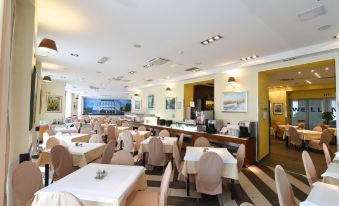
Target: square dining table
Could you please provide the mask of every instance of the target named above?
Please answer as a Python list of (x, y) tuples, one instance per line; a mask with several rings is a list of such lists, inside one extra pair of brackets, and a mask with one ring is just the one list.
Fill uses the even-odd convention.
[(56, 137), (58, 139), (63, 140), (68, 143), (75, 142), (81, 142), (88, 143), (91, 136), (91, 134), (81, 133), (58, 133), (55, 135), (50, 137)]
[[(68, 149), (70, 153), (72, 156), (73, 162), (73, 166), (83, 167), (87, 165), (89, 163), (99, 158), (103, 153), (106, 146), (106, 144), (102, 143), (80, 143), (79, 146), (76, 146), (76, 143), (69, 143), (68, 145)], [(48, 184), (49, 178), (49, 166), (51, 163), (51, 151), (52, 150), (49, 149), (42, 151), (36, 163), (38, 165), (45, 165), (45, 186), (49, 185)]]
[[(144, 166), (132, 166), (118, 165), (102, 164), (90, 163), (48, 186), (35, 193), (35, 199), (38, 199), (47, 192), (57, 192), (59, 191), (68, 192), (72, 194), (82, 201), (84, 205), (97, 206), (124, 206), (127, 198), (133, 191), (147, 189), (147, 183)], [(97, 170), (105, 170), (106, 176), (100, 180), (95, 178)]]
[(326, 183), (335, 185), (339, 186), (339, 164), (335, 163), (330, 163), (328, 166), (328, 167), (325, 172), (321, 175), (323, 178), (323, 182)]
[(197, 174), (197, 166), (199, 161), (201, 157), (204, 153), (204, 149), (206, 148), (208, 150), (205, 152), (214, 152), (218, 154), (222, 159), (224, 163), (222, 174), (223, 178), (228, 178), (232, 180), (232, 188), (233, 186), (233, 180), (238, 180), (239, 178), (237, 164), (237, 159), (234, 157), (232, 155), (226, 148), (200, 147), (195, 147), (190, 146), (186, 147), (186, 152), (184, 158), (184, 162), (181, 173), (185, 176), (186, 176), (187, 184), (187, 194), (189, 197), (189, 182), (190, 180), (189, 175), (192, 174)]
[(339, 189), (338, 186), (328, 184), (321, 182), (315, 182), (312, 187), (311, 191), (305, 201), (299, 203), (300, 206), (338, 206)]

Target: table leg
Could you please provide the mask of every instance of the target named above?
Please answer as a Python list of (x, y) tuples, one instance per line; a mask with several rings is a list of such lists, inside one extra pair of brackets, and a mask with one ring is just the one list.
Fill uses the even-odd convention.
[(285, 137), (285, 143), (287, 147), (288, 145), (288, 138), (290, 137), (286, 136)]
[(187, 190), (187, 196), (190, 196), (190, 176), (191, 175), (187, 174), (186, 188)]
[(49, 164), (45, 164), (45, 186), (48, 186), (49, 182)]
[(232, 200), (236, 199), (234, 197), (234, 179), (231, 179), (231, 200)]
[(143, 152), (143, 166), (147, 165), (146, 164), (146, 154), (147, 153)]

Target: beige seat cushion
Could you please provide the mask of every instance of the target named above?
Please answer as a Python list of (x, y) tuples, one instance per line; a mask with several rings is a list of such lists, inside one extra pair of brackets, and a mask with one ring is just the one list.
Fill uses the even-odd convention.
[(158, 206), (159, 202), (159, 194), (158, 192), (144, 191), (135, 191), (128, 197), (126, 202), (126, 206)]

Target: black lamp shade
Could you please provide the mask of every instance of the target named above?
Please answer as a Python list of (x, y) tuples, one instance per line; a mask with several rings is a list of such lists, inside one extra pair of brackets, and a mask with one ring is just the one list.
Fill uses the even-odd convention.
[(235, 77), (229, 77), (228, 79), (228, 83), (232, 83), (236, 82), (236, 81)]

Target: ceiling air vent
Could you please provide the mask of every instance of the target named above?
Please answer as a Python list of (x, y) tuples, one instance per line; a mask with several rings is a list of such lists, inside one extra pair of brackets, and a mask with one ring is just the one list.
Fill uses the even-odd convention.
[(290, 57), (292, 58), (288, 58), (281, 60), (284, 62), (291, 61), (296, 59), (296, 57)]
[(104, 56), (100, 58), (97, 62), (97, 63), (102, 64), (103, 64), (109, 60), (111, 58)]
[(185, 71), (190, 72), (195, 72), (203, 70), (202, 69), (195, 67), (191, 67), (193, 68), (185, 69)]
[(155, 58), (149, 61), (149, 64), (154, 65), (159, 65), (157, 66), (162, 65), (166, 63), (170, 61), (169, 60), (164, 58), (158, 57), (156, 58)]
[(114, 77), (107, 79), (110, 81), (121, 81), (123, 77), (124, 76), (116, 76), (118, 77)]
[(152, 79), (145, 79), (146, 82), (152, 82), (154, 80)]
[(320, 5), (316, 7), (315, 7), (299, 13), (300, 14), (297, 14), (298, 17), (301, 22), (307, 21), (313, 19), (317, 17), (325, 14), (326, 12), (324, 5)]
[(98, 90), (99, 88), (91, 85), (90, 87), (89, 85), (89, 88), (94, 90)]
[(281, 80), (279, 81), (286, 82), (296, 80), (293, 78), (283, 78), (278, 80)]

